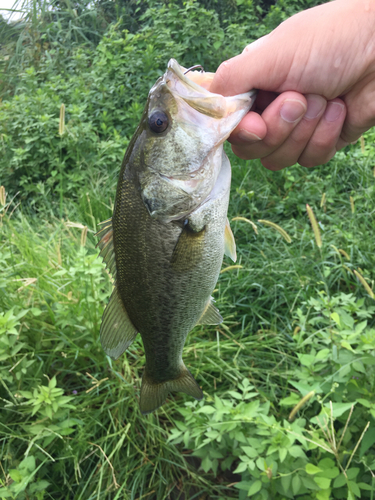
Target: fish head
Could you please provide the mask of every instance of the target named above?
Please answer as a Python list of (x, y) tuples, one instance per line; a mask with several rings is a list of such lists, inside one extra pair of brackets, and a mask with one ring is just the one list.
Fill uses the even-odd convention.
[(137, 174), (142, 198), (151, 216), (164, 222), (184, 218), (205, 200), (213, 188), (221, 167), (223, 143), (241, 120), (250, 109), (255, 100), (256, 91), (235, 96), (227, 97), (209, 92), (208, 88), (213, 78), (214, 73), (189, 72), (171, 58), (166, 72), (151, 89), (139, 129), (137, 155)]

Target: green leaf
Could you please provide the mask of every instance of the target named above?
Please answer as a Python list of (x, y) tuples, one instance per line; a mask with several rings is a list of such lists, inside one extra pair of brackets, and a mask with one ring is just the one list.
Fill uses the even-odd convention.
[(301, 488), (302, 483), (299, 475), (297, 474), (295, 474), (292, 480), (292, 488), (294, 496), (296, 496), (300, 490)]
[(335, 466), (335, 462), (330, 458), (325, 458), (321, 460), (320, 460), (318, 464), (319, 467), (323, 470), (324, 470), (327, 468), (331, 468)]
[(207, 473), (212, 467), (212, 463), (209, 456), (207, 454), (204, 459), (202, 461), (201, 466), (204, 471), (205, 472)]
[(292, 476), (289, 474), (281, 476), (281, 482), (283, 489), (286, 494), (289, 492), (290, 484), (291, 484)]
[(346, 485), (346, 479), (343, 473), (341, 473), (335, 480), (333, 484), (334, 489), (335, 488), (339, 488), (345, 485)]
[(22, 460), (19, 465), (19, 468), (22, 470), (27, 470), (28, 472), (32, 472), (34, 471), (36, 467), (36, 464), (35, 457), (31, 455)]
[(56, 387), (57, 383), (56, 377), (55, 376), (50, 380), (48, 385), (49, 389), (54, 389)]
[[(342, 415), (347, 411), (354, 405), (356, 404), (356, 400), (355, 402), (349, 403), (332, 403), (333, 415), (334, 418), (340, 417)], [(325, 403), (324, 405), (325, 407), (330, 408), (330, 403)]]
[(212, 406), (206, 405), (202, 407), (195, 413), (213, 414), (211, 413), (214, 413), (216, 411), (214, 407)]
[(334, 312), (331, 314), (331, 318), (340, 328), (341, 326), (340, 315), (339, 317), (338, 313)]
[(258, 456), (260, 454), (254, 448), (247, 446), (242, 446), (241, 448), (246, 455), (250, 458), (254, 458)]
[(15, 469), (11, 469), (10, 471), (9, 469), (9, 475), (13, 481), (17, 482), (18, 483), (22, 481), (23, 477), (23, 476), (19, 470)]
[(313, 365), (315, 361), (315, 356), (308, 354), (303, 354), (297, 353), (297, 355), (301, 364), (304, 366), (308, 367)]
[(7, 487), (4, 486), (0, 488), (0, 498), (14, 498), (12, 493), (9, 491)]
[(361, 496), (360, 488), (358, 487), (357, 483), (353, 481), (349, 481), (349, 488), (350, 490), (355, 496), (360, 498)]
[(367, 408), (370, 408), (372, 406), (370, 402), (368, 400), (361, 398), (357, 399), (356, 401)]
[(262, 487), (262, 482), (259, 480), (257, 480), (253, 482), (253, 483), (250, 487), (247, 494), (250, 496), (256, 494)]
[(247, 469), (247, 464), (245, 462), (241, 462), (238, 466), (234, 471), (235, 474), (239, 474), (243, 472)]
[(287, 455), (287, 449), (285, 448), (279, 448), (279, 454), (280, 462), (282, 463), (285, 459)]
[(336, 478), (340, 473), (338, 467), (326, 468), (325, 470), (322, 466), (323, 472), (320, 473), (321, 478), (322, 477), (332, 479)]
[(244, 491), (248, 491), (252, 484), (252, 482), (248, 481), (242, 481), (234, 485), (235, 487), (236, 488)]
[(322, 472), (322, 470), (318, 467), (310, 463), (309, 463), (305, 465), (305, 469), (308, 474), (312, 475), (316, 474), (320, 472)]
[(329, 488), (330, 486), (331, 480), (328, 478), (323, 477), (319, 476), (315, 476), (317, 477), (314, 477), (314, 480), (319, 487), (324, 490)]
[(353, 468), (351, 468), (346, 471), (348, 479), (350, 480), (355, 479), (358, 474), (360, 470), (359, 468), (355, 467)]
[(318, 362), (318, 360), (323, 360), (327, 358), (330, 354), (331, 353), (330, 349), (326, 348), (319, 350), (315, 358)]
[(324, 489), (326, 490), (321, 490), (317, 492), (316, 493), (316, 499), (319, 500), (329, 500), (331, 499), (330, 492), (331, 494), (331, 490), (329, 489)]
[(341, 342), (341, 346), (346, 349), (354, 353), (355, 352), (351, 345), (350, 344), (350, 343), (344, 340), (342, 341)]

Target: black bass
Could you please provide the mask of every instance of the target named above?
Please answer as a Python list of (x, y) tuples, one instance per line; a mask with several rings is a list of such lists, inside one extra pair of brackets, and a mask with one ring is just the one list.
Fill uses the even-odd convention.
[(140, 408), (143, 414), (151, 412), (161, 406), (170, 392), (182, 391), (197, 399), (201, 399), (203, 394), (197, 383), (182, 361), (182, 353), (187, 334), (198, 324), (220, 324), (222, 318), (211, 297), (219, 275), (224, 253), (236, 260), (235, 243), (227, 219), (231, 174), (230, 163), (223, 150), (223, 143), (251, 107), (255, 99), (255, 91), (231, 97), (210, 93), (207, 89), (214, 75), (209, 73), (190, 72), (171, 59), (166, 72), (151, 88), (142, 118), (125, 154), (118, 183), (113, 218), (105, 222), (99, 233), (101, 254), (115, 281), (112, 295), (103, 315), (100, 334), (104, 352), (116, 360), (131, 344), (138, 332), (142, 337), (146, 358), (146, 363), (141, 385)]

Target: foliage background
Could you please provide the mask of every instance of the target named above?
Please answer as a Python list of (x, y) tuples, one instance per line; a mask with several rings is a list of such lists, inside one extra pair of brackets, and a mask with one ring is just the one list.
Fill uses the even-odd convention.
[[(232, 223), (240, 257), (236, 267), (225, 261), (214, 297), (225, 320), (221, 328), (197, 327), (189, 336), (183, 357), (204, 390), (207, 399), (199, 404), (179, 393), (156, 413), (142, 418), (137, 401), (144, 361), (141, 341), (137, 340), (120, 360), (113, 362), (102, 353), (98, 337), (101, 316), (112, 286), (94, 247), (97, 224), (110, 216), (120, 163), (141, 114), (150, 87), (163, 72), (171, 56), (187, 67), (201, 63), (209, 72), (294, 13), (319, 3), (313, 0), (287, 1), (215, 0), (168, 3), (152, 0), (34, 2), (15, 5), (26, 13), (18, 23), (0, 21), (0, 185), (0, 281), (0, 498), (149, 499), (285, 499), (373, 498), (375, 490), (375, 399), (374, 217), (374, 130), (367, 133), (360, 143), (337, 154), (329, 164), (309, 171), (297, 166), (277, 173), (265, 171), (258, 161), (244, 162), (230, 155), (234, 173), (229, 218), (242, 217)], [(306, 202), (313, 208), (323, 242), (319, 247), (306, 211)], [(60, 105), (65, 104), (65, 131), (59, 135)], [(292, 239), (289, 244), (277, 229), (280, 225)], [(265, 219), (279, 225), (275, 228), (256, 221)], [(301, 402), (293, 420), (289, 412)]]

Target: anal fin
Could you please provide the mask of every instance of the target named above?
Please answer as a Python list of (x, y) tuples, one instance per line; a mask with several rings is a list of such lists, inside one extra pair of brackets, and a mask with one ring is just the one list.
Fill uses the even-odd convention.
[(236, 246), (234, 237), (231, 229), (230, 226), (229, 220), (227, 218), (226, 222), (224, 236), (224, 253), (234, 262), (236, 262), (237, 258), (236, 251)]
[(218, 309), (214, 306), (214, 302), (212, 296), (207, 303), (207, 304), (201, 316), (196, 324), (199, 325), (217, 325), (221, 323), (222, 323), (223, 319)]
[(137, 334), (137, 330), (132, 323), (129, 318), (119, 293), (117, 286), (115, 286), (108, 304), (105, 309), (102, 320), (100, 331), (101, 344), (105, 353), (115, 360), (130, 346)]
[(203, 397), (203, 393), (192, 375), (185, 365), (183, 365), (180, 375), (178, 378), (160, 383), (154, 383), (150, 377), (145, 372), (142, 379), (142, 382), (140, 398), (140, 409), (142, 414), (147, 414), (157, 409), (164, 404), (167, 397), (170, 392), (183, 392), (200, 401)]

